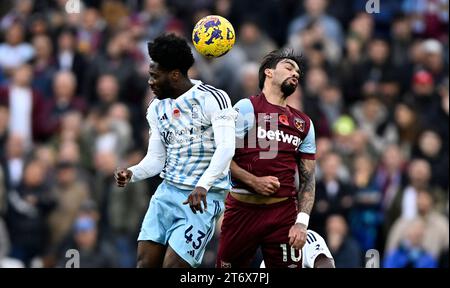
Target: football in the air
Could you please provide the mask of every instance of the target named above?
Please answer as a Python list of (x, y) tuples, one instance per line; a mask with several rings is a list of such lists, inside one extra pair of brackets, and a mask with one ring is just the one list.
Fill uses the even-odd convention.
[(231, 50), (235, 42), (235, 32), (231, 23), (223, 17), (216, 15), (208, 15), (199, 20), (195, 26), (192, 33), (192, 41), (197, 51), (206, 57), (210, 58), (219, 57), (224, 55)]

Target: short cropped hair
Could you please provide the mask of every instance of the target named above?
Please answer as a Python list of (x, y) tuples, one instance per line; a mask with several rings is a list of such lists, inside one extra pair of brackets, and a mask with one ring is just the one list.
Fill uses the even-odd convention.
[(154, 62), (158, 63), (161, 69), (166, 71), (170, 71), (178, 69), (185, 76), (187, 76), (187, 72), (194, 63), (194, 58), (191, 50), (187, 43), (183, 38), (179, 37), (174, 34), (163, 34), (155, 39), (154, 41), (148, 43), (148, 52), (150, 57)]
[(278, 63), (284, 59), (288, 59), (292, 60), (297, 63), (300, 69), (300, 77), (302, 74), (302, 56), (295, 53), (293, 49), (289, 48), (285, 48), (277, 50), (271, 52), (265, 56), (259, 69), (259, 87), (261, 90), (263, 89), (266, 76), (264, 72), (267, 68), (271, 69), (275, 68)]

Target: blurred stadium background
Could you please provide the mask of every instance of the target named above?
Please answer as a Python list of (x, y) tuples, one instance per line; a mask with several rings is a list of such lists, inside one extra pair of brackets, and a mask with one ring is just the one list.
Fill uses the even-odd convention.
[[(160, 180), (156, 177), (121, 190), (114, 185), (113, 173), (117, 166), (125, 167), (137, 163), (146, 153), (148, 134), (145, 112), (152, 95), (147, 85), (148, 67), (147, 42), (164, 32), (175, 32), (189, 39), (193, 25), (202, 17), (211, 14), (219, 14), (230, 20), (237, 32), (237, 43), (230, 53), (218, 59), (208, 60), (195, 53), (196, 63), (189, 75), (227, 91), (234, 102), (258, 92), (258, 64), (262, 56), (276, 48), (290, 45), (303, 54), (305, 63), (301, 87), (289, 100), (291, 105), (305, 111), (315, 122), (318, 152), (316, 201), (309, 226), (324, 236), (335, 258), (337, 267), (363, 267), (366, 250), (376, 249), (380, 252), (382, 266), (395, 267), (428, 266), (448, 267), (449, 227), (448, 217), (449, 155), (448, 0), (380, 0), (379, 13), (366, 13), (366, 0), (124, 0), (82, 1), (81, 13), (69, 14), (65, 11), (66, 0), (17, 0), (0, 2), (0, 267), (65, 267), (65, 250), (76, 247), (81, 253), (81, 267), (134, 267), (137, 234), (149, 200)], [(217, 234), (205, 254), (203, 267), (214, 267)]]

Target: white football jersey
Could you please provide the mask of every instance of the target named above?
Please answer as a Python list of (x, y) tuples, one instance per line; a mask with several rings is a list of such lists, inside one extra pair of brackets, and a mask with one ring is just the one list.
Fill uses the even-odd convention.
[[(229, 97), (226, 92), (196, 80), (191, 80), (194, 86), (182, 95), (175, 99), (154, 100), (149, 107), (147, 113), (147, 119), (151, 126), (155, 124), (159, 131), (161, 140), (166, 148), (166, 162), (160, 176), (172, 184), (182, 189), (193, 189), (209, 165), (216, 148), (213, 129), (211, 121), (228, 121), (237, 117), (237, 113), (233, 108)], [(221, 177), (214, 182), (210, 189), (230, 189), (229, 163)]]

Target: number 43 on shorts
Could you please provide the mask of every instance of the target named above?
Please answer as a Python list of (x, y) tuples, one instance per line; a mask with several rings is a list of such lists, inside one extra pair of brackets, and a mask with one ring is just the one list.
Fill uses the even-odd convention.
[(206, 234), (200, 230), (197, 230), (198, 237), (197, 237), (195, 241), (193, 241), (193, 235), (191, 232), (192, 229), (193, 231), (193, 225), (190, 225), (185, 231), (184, 235), (185, 235), (186, 242), (188, 245), (191, 241), (192, 243), (192, 247), (197, 250), (198, 249), (201, 247), (204, 237), (205, 239)]

